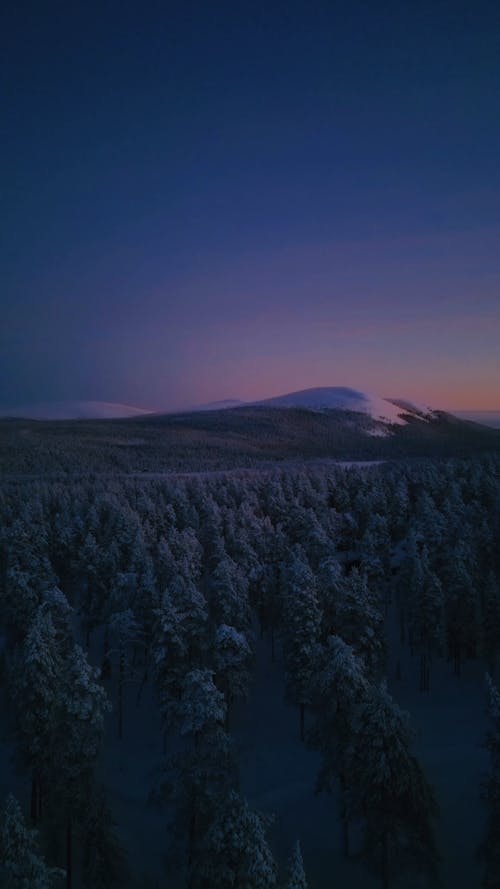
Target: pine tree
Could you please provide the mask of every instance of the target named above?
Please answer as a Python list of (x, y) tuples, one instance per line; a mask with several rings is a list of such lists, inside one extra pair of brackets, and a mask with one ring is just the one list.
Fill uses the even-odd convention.
[(301, 849), (299, 841), (297, 841), (289, 862), (287, 876), (286, 889), (308, 889), (308, 885), (302, 857)]
[(60, 691), (63, 674), (63, 660), (58, 646), (56, 633), (50, 612), (42, 605), (37, 610), (23, 644), (17, 664), (11, 674), (10, 686), (16, 709), (19, 742), (21, 753), (32, 773), (31, 817), (34, 824), (40, 818), (43, 790), (50, 791), (49, 780), (52, 765), (53, 737), (55, 726), (55, 713), (57, 697)]
[(165, 767), (159, 781), (157, 796), (168, 798), (175, 806), (173, 841), (186, 854), (188, 867), (192, 867), (197, 858), (202, 840), (224, 800), (236, 785), (236, 764), (231, 742), (223, 727), (226, 716), (226, 707), (223, 694), (214, 686), (211, 672), (205, 669), (191, 670), (184, 679), (178, 700), (172, 699), (166, 714), (169, 728), (177, 728), (183, 739), (181, 750), (166, 760)]
[(484, 603), (482, 617), (482, 626), (483, 652), (489, 672), (494, 675), (500, 649), (500, 584), (491, 570), (488, 574), (484, 588), (483, 597)]
[(448, 551), (446, 562), (446, 570), (443, 582), (446, 593), (446, 610), (449, 652), (453, 661), (455, 674), (459, 676), (461, 672), (461, 665), (464, 657), (475, 656), (479, 634), (478, 619), (479, 603), (472, 575), (471, 569), (464, 545), (461, 544)]
[(437, 807), (432, 789), (428, 783), (417, 760), (410, 750), (412, 737), (408, 715), (400, 710), (388, 693), (384, 684), (377, 688), (372, 687), (361, 703), (351, 744), (346, 757), (347, 770), (354, 780), (350, 787), (351, 804), (355, 812), (364, 817), (366, 824), (364, 855), (382, 878), (384, 889), (388, 888), (395, 874), (410, 872), (421, 873), (432, 879), (437, 880), (438, 856), (434, 838), (433, 822), (437, 814)]
[(339, 781), (341, 792), (341, 815), (344, 853), (349, 856), (349, 827), (352, 816), (349, 792), (349, 786), (354, 776), (350, 775), (348, 764), (348, 754), (352, 746), (359, 710), (369, 691), (369, 686), (366, 676), (363, 662), (343, 640), (335, 636), (330, 636), (325, 646), (318, 648), (315, 670), (311, 680), (311, 696), (315, 717), (315, 722), (310, 732), (309, 739), (312, 746), (320, 751), (322, 759), (316, 787), (317, 792), (326, 791), (330, 793), (334, 792)]
[(443, 647), (444, 629), (443, 623), (444, 613), (444, 597), (440, 580), (430, 567), (427, 548), (424, 546), (415, 560), (409, 586), (410, 600), (409, 604), (410, 614), (410, 624), (413, 649), (420, 653), (420, 691), (430, 691), (431, 664), (433, 655), (441, 656)]
[(335, 558), (329, 557), (321, 562), (316, 577), (318, 596), (323, 615), (323, 624), (322, 635), (326, 638), (335, 633), (339, 626), (339, 619), (337, 613), (338, 605), (342, 598), (346, 580), (341, 564)]
[[(139, 643), (143, 641), (140, 636), (140, 628), (131, 609), (126, 609), (112, 615), (109, 621), (109, 627), (112, 641), (116, 646), (116, 651), (118, 659), (118, 680), (117, 701), (118, 735), (119, 740), (123, 740), (124, 698), (124, 689), (127, 676), (131, 670), (131, 666), (128, 656), (128, 649), (132, 643)], [(112, 654), (108, 651), (108, 657)]]
[(484, 864), (484, 871), (482, 883), (483, 889), (496, 889), (500, 884), (500, 693), (490, 676), (486, 673), (486, 681), (488, 697), (488, 711), (491, 726), (486, 741), (486, 746), (490, 755), (490, 770), (489, 775), (483, 787), (483, 798), (486, 802), (487, 810), (486, 832), (484, 840), (479, 850), (480, 856)]
[(224, 624), (217, 628), (215, 640), (214, 663), (216, 674), (216, 682), (225, 694), (228, 710), (235, 699), (247, 697), (251, 675), (250, 671), (252, 658), (252, 653), (244, 633), (240, 633), (234, 628)]
[(338, 622), (336, 632), (348, 645), (352, 646), (355, 653), (363, 659), (369, 676), (374, 677), (379, 675), (383, 663), (385, 652), (383, 625), (383, 617), (377, 600), (369, 587), (366, 575), (354, 567), (341, 588), (341, 594), (336, 610), (336, 615)]
[(219, 889), (270, 889), (276, 884), (276, 867), (266, 834), (271, 819), (250, 809), (246, 801), (233, 791), (228, 796), (219, 810), (203, 841), (199, 856), (193, 867), (193, 886), (215, 886)]
[(248, 632), (251, 625), (251, 617), (248, 596), (248, 581), (233, 560), (226, 556), (219, 561), (209, 577), (209, 601), (211, 614), (216, 625), (224, 623), (244, 632)]
[(82, 647), (75, 645), (64, 662), (61, 684), (57, 691), (51, 741), (50, 782), (53, 793), (52, 801), (56, 814), (64, 817), (66, 836), (66, 888), (71, 889), (73, 874), (73, 828), (75, 819), (81, 821), (91, 784), (92, 772), (101, 745), (104, 727), (104, 716), (109, 706), (104, 690), (97, 680), (98, 673), (89, 665)]
[(226, 717), (226, 705), (223, 694), (216, 687), (213, 681), (213, 672), (207, 669), (194, 669), (185, 676), (182, 683), (179, 699), (170, 701), (167, 713), (167, 719), (171, 726), (177, 726), (181, 735), (191, 735), (197, 740), (203, 732), (211, 729), (218, 725), (224, 725)]
[(48, 867), (38, 850), (37, 831), (27, 829), (18, 801), (10, 794), (6, 801), (0, 826), (0, 881), (3, 889), (50, 889), (59, 885), (64, 873), (58, 869)]
[(114, 889), (122, 886), (126, 874), (124, 853), (117, 838), (111, 813), (103, 790), (95, 790), (91, 795), (87, 808), (83, 829), (83, 878), (86, 889)]
[(294, 554), (293, 559), (284, 572), (283, 620), (283, 650), (285, 666), (288, 698), (299, 707), (300, 725), (300, 738), (304, 741), (305, 731), (305, 708), (309, 701), (310, 684), (315, 652), (321, 635), (322, 615), (316, 592), (315, 579), (302, 553), (297, 550)]
[(160, 706), (164, 717), (172, 702), (178, 701), (182, 692), (185, 675), (202, 663), (206, 642), (207, 605), (204, 596), (196, 587), (180, 578), (163, 594), (161, 604), (155, 613), (156, 621), (153, 634), (152, 655), (153, 666), (160, 702)]

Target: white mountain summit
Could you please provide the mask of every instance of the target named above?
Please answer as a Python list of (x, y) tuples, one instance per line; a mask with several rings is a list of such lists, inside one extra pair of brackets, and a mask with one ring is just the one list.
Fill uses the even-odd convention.
[(313, 411), (338, 410), (361, 413), (370, 417), (374, 420), (382, 423), (404, 425), (410, 417), (421, 419), (430, 419), (435, 413), (426, 406), (416, 404), (406, 400), (388, 399), (369, 393), (346, 387), (319, 387), (294, 392), (252, 403), (258, 405), (280, 408), (302, 408)]

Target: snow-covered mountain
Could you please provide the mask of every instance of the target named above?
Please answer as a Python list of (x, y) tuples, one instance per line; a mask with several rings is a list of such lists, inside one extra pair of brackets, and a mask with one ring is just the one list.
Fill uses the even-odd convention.
[(286, 408), (302, 408), (313, 411), (337, 410), (354, 412), (364, 414), (379, 423), (405, 425), (410, 417), (421, 419), (430, 419), (435, 413), (428, 408), (405, 400), (380, 398), (380, 396), (346, 387), (320, 387), (302, 390), (271, 398), (262, 400), (253, 404), (267, 407)]
[(0, 411), (0, 416), (4, 417), (40, 420), (102, 419), (113, 419), (134, 417), (148, 414), (149, 412), (139, 408), (128, 405), (96, 401), (61, 401), (24, 405), (14, 408), (6, 408)]

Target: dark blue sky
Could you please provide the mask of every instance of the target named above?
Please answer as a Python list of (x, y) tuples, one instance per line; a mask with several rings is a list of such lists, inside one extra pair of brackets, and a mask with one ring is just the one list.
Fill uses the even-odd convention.
[(388, 395), (424, 398), (440, 407), (500, 407), (500, 7), (496, 2), (194, 3), (104, 3), (7, 3), (0, 21), (2, 69), (2, 260), (0, 348), (0, 404), (79, 398), (125, 401), (149, 407), (170, 407), (230, 396), (259, 397), (313, 385), (351, 385)]

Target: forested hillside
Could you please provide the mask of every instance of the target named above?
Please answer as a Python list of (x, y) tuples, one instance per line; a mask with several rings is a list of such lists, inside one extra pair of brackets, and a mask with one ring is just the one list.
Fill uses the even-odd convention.
[(124, 420), (58, 421), (0, 420), (0, 465), (7, 473), (30, 474), (140, 473), (218, 471), (233, 468), (264, 466), (280, 462), (326, 459), (366, 460), (434, 457), (461, 457), (488, 452), (500, 453), (500, 431), (457, 419), (447, 414), (435, 413), (432, 419), (410, 417), (405, 425), (379, 423), (359, 412), (340, 410), (313, 411), (301, 408), (278, 409), (260, 406), (163, 416), (154, 415)]
[[(4, 478), (0, 485), (1, 757), (0, 885), (7, 887), (106, 889), (187, 887), (191, 889), (305, 889), (438, 886), (469, 889), (500, 886), (500, 695), (496, 685), (500, 630), (500, 457), (484, 456), (465, 460), (397, 462), (357, 469), (332, 466), (261, 470), (150, 479), (87, 475), (49, 480)], [(448, 683), (464, 715), (463, 739), (438, 768), (426, 769), (433, 708), (438, 723)], [(478, 799), (479, 818), (464, 810), (460, 828), (451, 829), (455, 812), (440, 777), (446, 773), (450, 782)], [(418, 726), (400, 702), (406, 696), (427, 719)], [(470, 761), (478, 763), (477, 787), (465, 786)], [(286, 782), (277, 793), (273, 779), (286, 762)], [(463, 883), (453, 863), (465, 849)], [(489, 706), (489, 721), (479, 725), (477, 714)], [(290, 828), (290, 814), (300, 799), (299, 811)]]

